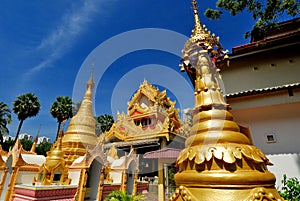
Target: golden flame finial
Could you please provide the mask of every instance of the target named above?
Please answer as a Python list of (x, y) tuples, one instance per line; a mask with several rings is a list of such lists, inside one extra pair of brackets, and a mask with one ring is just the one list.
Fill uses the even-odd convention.
[(198, 12), (198, 8), (196, 0), (193, 0), (192, 2), (194, 14), (194, 28), (192, 36), (195, 36), (199, 34), (205, 34), (205, 31), (201, 24)]

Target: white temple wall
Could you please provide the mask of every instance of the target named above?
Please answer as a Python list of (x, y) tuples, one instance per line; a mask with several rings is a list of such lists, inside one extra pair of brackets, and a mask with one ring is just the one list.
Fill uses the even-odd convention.
[(30, 186), (33, 182), (34, 178), (35, 177), (39, 176), (36, 174), (39, 172), (27, 171), (19, 171), (17, 176), (16, 183), (19, 184), (30, 184)]
[[(276, 177), (276, 188), (281, 188), (282, 184), (283, 175), (286, 174), (288, 178), (296, 177), (296, 178), (300, 179), (300, 107), (300, 101), (298, 102), (294, 102), (282, 104), (276, 104), (267, 106), (253, 107), (254, 105), (249, 104), (249, 108), (239, 107), (243, 109), (233, 109), (237, 106), (241, 106), (238, 102), (232, 103), (233, 108), (232, 113), (234, 118), (238, 123), (249, 127), (254, 145), (261, 149), (265, 153), (268, 158), (274, 165), (272, 166), (268, 166), (268, 168)], [(273, 134), (275, 138), (275, 142), (272, 143), (268, 142), (267, 135), (269, 134)], [(258, 105), (264, 105), (256, 99)]]
[(73, 171), (69, 171), (68, 174), (68, 175), (71, 180), (70, 186), (71, 185), (79, 185), (80, 175), (80, 170), (75, 170), (77, 171), (71, 170)]
[[(239, 124), (244, 125), (249, 127), (252, 135), (254, 145), (261, 149), (265, 154), (273, 154), (296, 153), (300, 153), (300, 102), (295, 103), (291, 103), (276, 105), (267, 106), (261, 107), (247, 108), (235, 110), (233, 104), (233, 109), (232, 113), (234, 118)], [(275, 138), (275, 142), (271, 143), (267, 142), (267, 135), (273, 134)]]
[(121, 170), (119, 171), (112, 171), (111, 174), (111, 178), (113, 179), (113, 183), (116, 184), (120, 184), (122, 181), (122, 171)]
[(230, 61), (230, 67), (222, 69), (221, 73), (223, 81), (225, 86), (225, 90), (226, 94), (244, 91), (253, 89), (257, 89), (294, 83), (300, 83), (300, 67), (299, 52), (278, 51), (276, 52), (263, 52), (263, 53), (250, 56), (237, 58)]
[(271, 166), (268, 166), (268, 168), (276, 177), (276, 188), (281, 189), (283, 176), (285, 173), (287, 176), (287, 178), (293, 178), (295, 177), (299, 179), (300, 175), (300, 154), (275, 154), (273, 155), (267, 155), (268, 159), (275, 165)]

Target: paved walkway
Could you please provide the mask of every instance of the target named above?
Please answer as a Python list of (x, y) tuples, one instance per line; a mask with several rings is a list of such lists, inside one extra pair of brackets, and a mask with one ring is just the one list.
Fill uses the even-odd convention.
[(149, 192), (146, 194), (145, 195), (146, 198), (145, 201), (158, 201), (158, 186), (156, 185), (150, 184), (149, 187)]

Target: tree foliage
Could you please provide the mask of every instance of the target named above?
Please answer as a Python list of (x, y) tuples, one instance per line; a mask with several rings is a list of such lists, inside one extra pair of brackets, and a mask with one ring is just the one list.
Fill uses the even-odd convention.
[(109, 131), (112, 126), (114, 122), (113, 116), (108, 114), (103, 114), (105, 115), (101, 115), (97, 117), (96, 118), (97, 122), (97, 126), (101, 131), (102, 133), (106, 131)]
[(299, 178), (289, 178), (288, 180), (286, 175), (283, 175), (283, 179), (282, 181), (283, 185), (281, 191), (279, 191), (280, 196), (288, 201), (300, 201), (300, 183), (298, 179)]
[(2, 148), (3, 150), (8, 152), (10, 149), (11, 148), (12, 148), (14, 144), (14, 140), (8, 139), (10, 140), (6, 140), (8, 141), (3, 142)]
[[(254, 26), (255, 29), (262, 33), (266, 33), (270, 29), (272, 29), (281, 18), (286, 15), (292, 17), (296, 17), (300, 15), (300, 5), (299, 0), (217, 0), (215, 9), (208, 8), (205, 12), (206, 16), (211, 19), (219, 19), (224, 12), (224, 11), (228, 11), (233, 16), (234, 16), (244, 11), (251, 13), (253, 18), (256, 22)], [(250, 36), (250, 32), (246, 32), (245, 37)]]
[(58, 123), (58, 127), (56, 137), (56, 140), (60, 129), (61, 123), (69, 119), (69, 118), (73, 117), (73, 113), (72, 111), (73, 107), (73, 103), (71, 98), (67, 96), (58, 96), (54, 102), (52, 104), (50, 110), (51, 115), (55, 118), (56, 118)]
[(51, 149), (52, 143), (44, 142), (39, 144), (38, 144), (36, 148), (36, 152), (38, 155), (42, 155), (46, 156), (48, 151)]
[(36, 116), (39, 112), (40, 108), (40, 103), (38, 97), (36, 96), (32, 93), (28, 93), (18, 96), (17, 98), (13, 103), (13, 112), (18, 116), (19, 124), (17, 132), (14, 143), (15, 143), (18, 138), (24, 120), (28, 118)]
[(7, 125), (11, 123), (11, 112), (9, 106), (3, 102), (0, 101), (0, 144), (3, 145), (3, 135), (8, 134), (9, 132)]
[(21, 139), (20, 141), (24, 150), (29, 151), (30, 151), (33, 144), (34, 143), (30, 140), (26, 139)]

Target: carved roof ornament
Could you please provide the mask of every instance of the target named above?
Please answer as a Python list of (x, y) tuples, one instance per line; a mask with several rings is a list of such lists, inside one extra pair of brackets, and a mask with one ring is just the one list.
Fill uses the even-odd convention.
[(207, 47), (214, 41), (207, 31), (202, 29), (199, 18), (195, 0), (193, 0), (195, 22), (195, 26), (193, 34), (187, 42), (183, 51), (183, 66), (189, 75), (195, 87), (195, 101), (193, 121), (193, 125), (190, 131), (190, 135), (186, 140), (185, 145), (185, 149), (181, 151), (176, 163), (179, 169), (175, 176), (176, 184), (179, 186), (170, 200), (200, 200), (204, 201), (213, 200), (248, 200), (283, 200), (279, 195), (275, 187), (275, 176), (267, 170), (267, 165), (272, 165), (261, 150), (254, 146), (249, 138), (249, 133), (244, 133), (243, 129), (233, 120), (233, 115), (229, 112), (230, 107), (223, 98), (223, 94), (220, 88), (220, 84), (222, 81), (212, 57)]
[[(162, 92), (157, 88), (150, 84), (149, 84), (147, 80), (144, 80), (137, 91), (128, 103), (128, 114), (131, 115), (134, 111), (138, 110), (142, 113), (144, 113), (151, 109), (151, 107), (157, 105), (157, 106), (170, 107), (174, 107), (176, 103), (176, 101), (171, 101), (169, 97), (167, 97), (166, 90), (162, 91)], [(147, 105), (147, 107), (143, 107), (139, 101), (140, 101), (143, 96), (147, 98), (151, 105)]]

